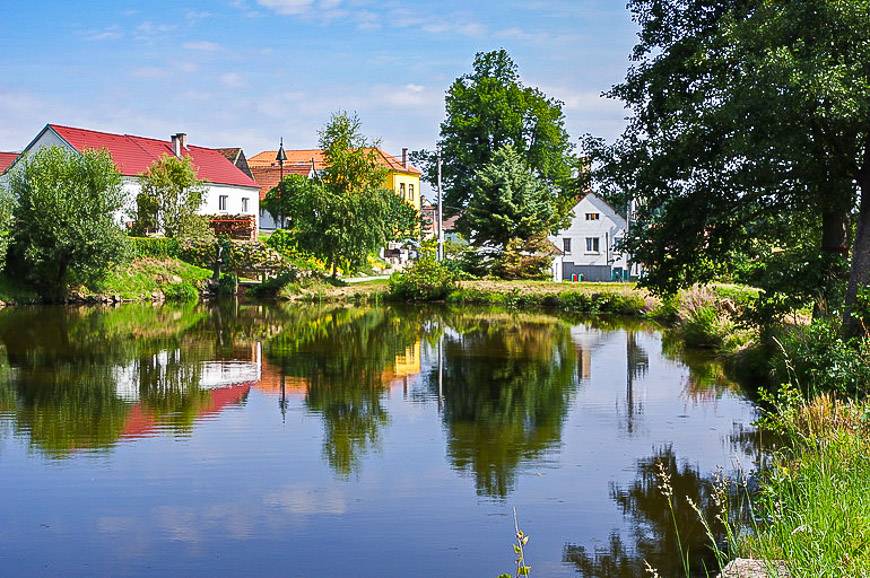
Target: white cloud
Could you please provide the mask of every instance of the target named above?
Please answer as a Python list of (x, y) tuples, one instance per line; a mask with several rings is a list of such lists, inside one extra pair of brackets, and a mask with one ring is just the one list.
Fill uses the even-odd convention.
[(240, 74), (233, 72), (227, 72), (220, 75), (218, 79), (220, 83), (227, 87), (232, 88), (238, 88), (243, 87), (245, 83), (244, 78)]
[(83, 35), (85, 39), (95, 41), (120, 39), (123, 35), (123, 34), (119, 26), (112, 26), (99, 30), (94, 30), (86, 32)]
[(258, 0), (258, 4), (264, 7), (283, 15), (296, 15), (306, 13), (314, 4), (313, 0)]
[(220, 45), (214, 42), (208, 41), (192, 41), (183, 43), (183, 48), (189, 50), (203, 51), (210, 52), (216, 51), (220, 49)]

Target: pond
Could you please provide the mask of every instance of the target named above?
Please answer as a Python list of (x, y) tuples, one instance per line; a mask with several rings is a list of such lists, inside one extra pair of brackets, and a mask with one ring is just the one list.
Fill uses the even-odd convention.
[[(642, 576), (644, 559), (659, 568), (662, 576), (679, 576), (679, 562), (668, 510), (652, 475), (659, 460), (671, 469), (676, 491), (711, 509), (710, 483), (716, 467), (753, 469), (761, 455), (752, 426), (756, 409), (715, 363), (685, 355), (654, 327), (634, 321), (480, 309), (298, 306), (225, 303), (219, 307), (130, 305), (101, 309), (25, 308), (0, 310), (0, 572), (5, 576), (83, 576), (490, 577), (512, 570), (513, 507), (530, 539), (527, 554), (535, 577)], [(703, 531), (684, 502), (677, 499), (677, 513), (697, 564), (704, 558)]]

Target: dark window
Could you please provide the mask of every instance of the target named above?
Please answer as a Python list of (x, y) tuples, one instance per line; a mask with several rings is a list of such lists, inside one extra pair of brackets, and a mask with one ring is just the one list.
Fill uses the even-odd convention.
[(595, 237), (596, 238), (590, 238), (586, 237), (586, 251), (589, 253), (599, 253), (600, 251), (599, 238)]
[(563, 247), (564, 253), (571, 253), (571, 239), (569, 238), (564, 238), (563, 241)]
[(242, 212), (246, 214), (249, 210), (249, 199), (247, 198), (242, 198)]
[(585, 216), (585, 220), (588, 221), (595, 221), (600, 220), (600, 214), (598, 213), (586, 213)]
[(225, 211), (227, 210), (227, 206), (228, 196), (224, 195), (220, 195), (222, 196), (219, 196), (219, 210), (221, 211)]

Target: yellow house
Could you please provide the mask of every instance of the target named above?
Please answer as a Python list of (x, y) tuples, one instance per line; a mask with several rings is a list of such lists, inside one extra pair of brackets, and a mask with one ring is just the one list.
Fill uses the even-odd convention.
[[(384, 187), (393, 190), (418, 211), (421, 207), (420, 185), (421, 181), (421, 171), (408, 162), (408, 151), (404, 148), (400, 157), (391, 155), (379, 148), (375, 148), (379, 162), (389, 170)], [(285, 150), (287, 158), (284, 165), (286, 175), (296, 171), (292, 169), (311, 168), (315, 170), (322, 170), (325, 166), (323, 154), (320, 149)], [(259, 153), (248, 159), (248, 164), (256, 175), (258, 169), (273, 169), (279, 166), (276, 160), (277, 150), (267, 151)]]

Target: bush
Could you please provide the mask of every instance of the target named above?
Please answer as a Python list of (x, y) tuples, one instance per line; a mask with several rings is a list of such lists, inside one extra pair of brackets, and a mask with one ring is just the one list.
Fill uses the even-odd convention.
[(389, 279), (389, 297), (397, 300), (414, 301), (436, 301), (445, 300), (450, 293), (458, 288), (458, 280), (456, 274), (443, 264), (436, 260), (433, 252), (425, 250), (419, 260), (403, 273), (396, 273)]
[(162, 291), (167, 301), (184, 302), (196, 301), (199, 297), (199, 292), (195, 286), (189, 282), (182, 282), (163, 286)]
[(179, 258), (180, 252), (180, 244), (178, 239), (158, 237), (153, 238), (149, 237), (130, 237), (129, 240), (133, 258), (139, 258), (150, 257), (163, 259), (166, 258)]
[(845, 396), (861, 397), (870, 393), (870, 340), (862, 338), (843, 339), (840, 333), (840, 324), (830, 320), (816, 320), (808, 326), (789, 327), (773, 338), (778, 345), (771, 358), (773, 374), (780, 383), (792, 382), (800, 387), (806, 397), (810, 397), (822, 392), (832, 392)]
[(0, 271), (5, 268), (7, 254), (12, 238), (12, 229), (15, 204), (14, 197), (2, 188), (0, 188)]

